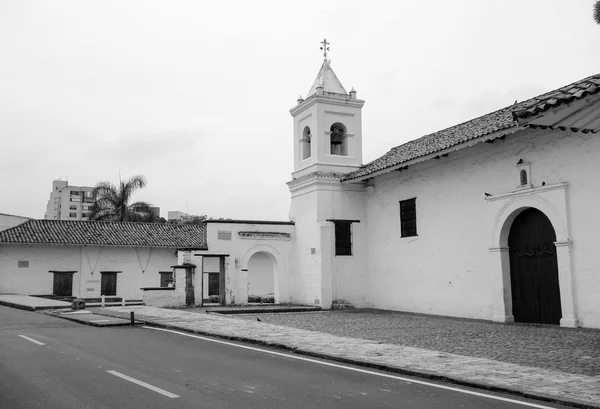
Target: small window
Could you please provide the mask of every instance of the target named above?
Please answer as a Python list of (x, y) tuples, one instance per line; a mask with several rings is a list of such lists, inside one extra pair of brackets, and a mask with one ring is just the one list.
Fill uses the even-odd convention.
[(406, 237), (417, 236), (416, 204), (416, 198), (400, 201), (400, 209), (401, 231), (401, 237)]
[(160, 286), (163, 287), (172, 287), (173, 285), (173, 272), (160, 272)]
[(311, 143), (312, 137), (310, 128), (307, 125), (304, 129), (301, 141), (302, 155), (302, 160), (307, 159), (311, 157)]
[(74, 217), (72, 218), (77, 217), (77, 214), (75, 213), (69, 213), (69, 217)]
[(18, 268), (29, 268), (29, 261), (18, 261)]
[(348, 221), (334, 221), (335, 229), (335, 256), (352, 256), (352, 238), (351, 227), (352, 223)]
[(520, 172), (520, 182), (521, 186), (524, 186), (528, 184), (527, 170), (523, 169)]
[(230, 231), (218, 231), (218, 240), (231, 240), (232, 238), (232, 232)]
[(77, 206), (75, 205), (70, 205), (69, 209), (72, 210), (77, 210)]

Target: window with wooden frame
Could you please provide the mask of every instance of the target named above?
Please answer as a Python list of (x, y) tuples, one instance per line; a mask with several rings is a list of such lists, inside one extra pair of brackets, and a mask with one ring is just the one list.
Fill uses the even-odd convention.
[(352, 221), (334, 221), (335, 231), (335, 256), (352, 256)]
[(173, 283), (173, 274), (172, 270), (167, 272), (159, 272), (160, 274), (160, 287), (169, 287), (169, 283), (170, 283), (172, 287)]
[(416, 198), (400, 201), (400, 213), (401, 233), (401, 237), (406, 237), (417, 236), (417, 230), (416, 207)]

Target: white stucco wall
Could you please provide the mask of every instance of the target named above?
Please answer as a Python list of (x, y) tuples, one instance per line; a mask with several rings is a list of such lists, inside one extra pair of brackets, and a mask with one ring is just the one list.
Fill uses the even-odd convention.
[[(581, 326), (600, 327), (600, 315), (597, 308), (600, 297), (600, 254), (597, 250), (598, 230), (600, 226), (600, 212), (596, 209), (600, 193), (597, 187), (597, 159), (600, 154), (600, 141), (596, 135), (578, 133), (529, 131), (491, 144), (481, 143), (443, 158), (412, 166), (401, 172), (394, 172), (374, 178), (369, 184), (373, 185), (367, 199), (367, 226), (371, 305), (380, 308), (486, 319), (493, 319), (492, 301), (499, 257), (489, 250), (493, 244), (492, 231), (496, 217), (495, 202), (485, 200), (485, 192), (494, 196), (513, 192), (519, 185), (517, 163), (520, 159), (531, 164), (531, 181), (534, 187), (567, 182), (566, 201), (566, 224), (571, 246), (575, 311)], [(416, 197), (418, 237), (400, 238), (399, 201)], [(557, 202), (548, 206), (562, 206)]]
[[(343, 185), (325, 176), (302, 182), (299, 186), (291, 182), (292, 199), (290, 213), (290, 219), (296, 223), (296, 234), (294, 242), (293, 265), (294, 298), (295, 302), (320, 305), (324, 308), (330, 308), (333, 303), (343, 302), (363, 307), (368, 305), (368, 284), (366, 231), (365, 188), (361, 185)], [(357, 220), (352, 225), (352, 256), (335, 256), (335, 232), (334, 223), (328, 220)]]
[[(243, 304), (247, 302), (248, 292), (248, 264), (254, 254), (262, 254), (268, 257), (273, 267), (273, 290), (276, 302), (285, 303), (293, 302), (290, 275), (291, 239), (279, 237), (260, 236), (261, 232), (285, 233), (293, 237), (295, 233), (294, 224), (261, 224), (249, 222), (237, 222), (233, 221), (226, 223), (206, 223), (206, 230), (208, 251), (192, 251), (192, 262), (199, 265), (203, 255), (226, 255), (225, 260), (225, 287), (226, 293), (225, 300), (226, 304)], [(230, 232), (230, 240), (219, 239), (219, 232)], [(258, 233), (249, 237), (240, 236), (240, 232)]]
[[(117, 296), (129, 299), (142, 299), (141, 287), (155, 287), (160, 285), (160, 271), (172, 271), (171, 267), (177, 260), (173, 249), (161, 249), (113, 247), (48, 246), (34, 245), (29, 246), (17, 245), (0, 245), (0, 292), (11, 292), (21, 294), (53, 294), (53, 275), (49, 270), (76, 271), (73, 277), (73, 296), (87, 298), (101, 296), (101, 271), (121, 271), (117, 276)], [(18, 268), (18, 261), (29, 261), (29, 268)]]

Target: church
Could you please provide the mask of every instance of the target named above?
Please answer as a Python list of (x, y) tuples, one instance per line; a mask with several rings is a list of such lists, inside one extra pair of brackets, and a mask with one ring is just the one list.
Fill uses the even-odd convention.
[(563, 326), (600, 328), (600, 252), (596, 249), (600, 239), (600, 190), (598, 186), (600, 147), (600, 75), (596, 75), (395, 147), (366, 165), (362, 165), (362, 101), (353, 88), (348, 92), (334, 72), (326, 56), (306, 98), (300, 97), (290, 112), (293, 119), (294, 170), (288, 186), (291, 193), (290, 219), (294, 224), (289, 263), (289, 299), (281, 301), (319, 305), (324, 308), (367, 307), (507, 322), (543, 323)]
[(324, 60), (306, 98), (299, 98), (291, 110), (294, 171), (288, 184), (292, 199), (288, 221), (208, 220), (205, 226), (175, 234), (178, 226), (76, 221), (38, 221), (4, 215), (0, 223), (0, 292), (82, 297), (113, 295), (165, 307), (206, 303), (235, 304), (266, 302), (315, 305), (324, 308), (374, 308), (488, 320), (502, 323), (517, 322), (579, 327), (600, 328), (600, 233), (600, 190), (597, 185), (600, 172), (600, 74), (394, 147), (371, 163), (362, 164), (362, 101), (354, 89), (347, 91), (331, 68), (324, 40)]

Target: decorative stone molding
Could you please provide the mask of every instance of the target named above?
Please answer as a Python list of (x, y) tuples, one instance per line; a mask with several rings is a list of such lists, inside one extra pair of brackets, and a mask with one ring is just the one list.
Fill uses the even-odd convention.
[(316, 182), (323, 183), (335, 184), (339, 184), (341, 180), (342, 175), (332, 173), (320, 172), (314, 172), (307, 175), (302, 176), (287, 183), (291, 191)]
[(490, 202), (509, 198), (522, 195), (532, 194), (550, 191), (558, 189), (564, 189), (568, 186), (568, 182), (558, 183), (539, 187), (535, 187), (523, 189), (519, 189), (515, 191), (491, 196), (485, 198), (486, 201)]
[(325, 113), (334, 115), (349, 116), (355, 116), (355, 114), (353, 113), (347, 112), (343, 112), (335, 111), (325, 110)]
[(241, 231), (237, 233), (241, 239), (247, 239), (270, 240), (283, 240), (287, 241), (291, 240), (291, 234), (287, 233), (279, 232), (272, 232), (250, 231)]

